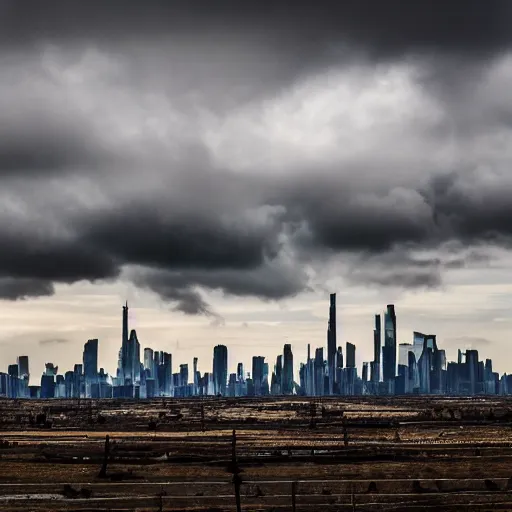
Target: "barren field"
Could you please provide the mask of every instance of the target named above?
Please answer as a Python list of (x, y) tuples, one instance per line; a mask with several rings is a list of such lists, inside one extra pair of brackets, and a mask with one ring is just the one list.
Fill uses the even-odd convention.
[(458, 398), (307, 398), (292, 397), (256, 399), (158, 399), (145, 401), (103, 400), (0, 401), (0, 511), (52, 510), (182, 511), (236, 511), (236, 493), (243, 511), (340, 510), (512, 510), (512, 401), (501, 397), (464, 399)]

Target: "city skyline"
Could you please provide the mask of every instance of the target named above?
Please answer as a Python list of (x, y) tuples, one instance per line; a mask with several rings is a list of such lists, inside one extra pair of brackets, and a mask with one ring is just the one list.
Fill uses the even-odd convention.
[[(169, 351), (178, 355), (185, 361), (191, 361), (195, 353), (199, 353), (199, 368), (205, 370), (204, 366), (215, 343), (231, 346), (230, 354), (236, 354), (237, 360), (242, 360), (245, 365), (250, 365), (251, 351), (250, 343), (257, 343), (266, 358), (274, 359), (285, 343), (289, 342), (299, 350), (306, 352), (308, 340), (314, 345), (321, 345), (328, 329), (329, 317), (325, 315), (325, 301), (319, 301), (318, 318), (311, 329), (309, 338), (300, 340), (301, 315), (310, 316), (309, 312), (302, 308), (295, 312), (278, 309), (271, 317), (273, 321), (266, 324), (266, 335), (262, 338), (252, 338), (256, 334), (248, 322), (241, 322), (232, 327), (203, 321), (202, 338), (184, 338), (168, 342), (162, 341), (154, 343), (146, 342), (145, 338), (151, 338), (151, 327), (146, 331), (144, 317), (153, 313), (151, 309), (135, 307), (132, 320), (138, 332), (147, 332), (141, 343), (141, 355), (145, 346), (151, 346), (157, 350)], [(350, 338), (359, 348), (356, 356), (358, 368), (365, 361), (371, 361), (374, 356), (374, 325), (370, 327), (368, 317), (372, 323), (375, 308), (357, 316), (357, 326), (362, 328), (363, 335), (352, 337), (354, 322), (346, 322), (354, 305), (349, 305), (345, 310), (338, 297), (338, 316), (342, 315), (344, 319), (342, 334), (343, 345)], [(40, 368), (44, 368), (48, 352), (52, 350), (59, 354), (61, 368), (72, 367), (77, 357), (73, 356), (96, 331), (93, 317), (89, 333), (82, 332), (82, 338), (72, 343), (55, 335), (34, 346), (44, 354), (31, 358)], [(445, 338), (442, 334), (438, 337), (442, 342), (450, 358), (455, 359), (457, 355), (457, 348), (468, 349), (476, 349), (491, 355), (496, 360), (493, 344), (486, 340), (460, 330), (457, 336)], [(100, 360), (108, 373), (115, 373), (118, 347), (115, 340), (119, 340), (119, 328), (114, 317), (111, 327), (114, 334), (105, 339), (101, 336), (95, 336), (100, 340), (99, 347)], [(425, 315), (418, 314), (418, 321), (408, 315), (402, 314), (402, 324), (398, 329), (398, 344), (411, 342), (415, 329), (427, 332), (436, 331), (432, 327), (435, 322), (424, 319)], [(19, 346), (26, 347), (24, 351), (32, 354), (31, 345), (16, 343), (0, 353), (0, 363), (5, 367), (19, 356)], [(497, 368), (501, 373), (507, 370), (507, 363), (498, 357)], [(205, 339), (216, 333), (221, 335), (215, 341), (209, 342)], [(280, 340), (274, 341), (273, 331), (280, 332)], [(279, 315), (288, 318), (279, 325)], [(168, 333), (172, 332), (173, 323), (169, 322)], [(248, 342), (244, 336), (249, 336), (255, 341)], [(231, 328), (236, 332), (240, 333), (238, 337), (232, 334)], [(327, 357), (327, 343), (324, 351)], [(157, 303), (155, 311), (160, 311)], [(192, 333), (196, 332), (192, 323)]]
[[(329, 295), (328, 325), (325, 346), (313, 347), (308, 342), (306, 359), (294, 358), (291, 343), (285, 343), (274, 364), (260, 355), (252, 355), (250, 370), (240, 360), (236, 365), (236, 371), (231, 372), (227, 345), (216, 345), (213, 350), (213, 363), (210, 371), (200, 372), (198, 366), (198, 357), (194, 356), (191, 369), (188, 362), (176, 362), (171, 353), (141, 347), (136, 330), (130, 327), (128, 301), (122, 306), (121, 337), (116, 374), (109, 375), (98, 363), (98, 338), (90, 339), (84, 344), (82, 363), (76, 363), (72, 370), (58, 372), (59, 365), (47, 361), (39, 384), (30, 383), (29, 359), (27, 355), (18, 356), (15, 364), (9, 364), (6, 372), (0, 372), (0, 396), (11, 398), (136, 398), (205, 396), (250, 396), (281, 395), (329, 396), (429, 394), (438, 395), (492, 395), (512, 393), (512, 375), (496, 373), (491, 359), (480, 360), (479, 350), (457, 348), (457, 361), (449, 361), (445, 350), (439, 346), (436, 335), (414, 331), (412, 343), (400, 343), (397, 336), (397, 316), (394, 304), (388, 304), (383, 314), (375, 313), (373, 328), (373, 360), (363, 362), (359, 375), (356, 360), (357, 344), (346, 341), (343, 351), (343, 343), (337, 339), (337, 319), (336, 292)], [(180, 370), (174, 373), (173, 361)]]
[[(236, 361), (250, 362), (252, 346), (258, 344), (272, 361), (286, 342), (305, 354), (308, 341), (319, 347), (326, 334), (325, 299), (335, 289), (343, 323), (337, 336), (357, 345), (357, 365), (374, 360), (367, 320), (386, 303), (399, 305), (398, 339), (410, 342), (413, 331), (435, 332), (452, 359), (458, 346), (477, 348), (490, 356), (501, 373), (512, 365), (508, 342), (512, 328), (511, 180), (512, 102), (512, 11), (508, 0), (374, 1), (216, 0), (214, 9), (206, 0), (89, 1), (49, 0), (39, 9), (32, 0), (0, 0), (0, 338), (0, 363), (5, 369), (21, 352), (29, 354), (34, 365), (43, 369), (47, 351), (58, 352), (60, 367), (72, 367), (87, 338), (99, 338), (98, 352), (109, 373), (114, 372), (119, 346), (117, 307), (126, 300), (138, 308), (132, 321), (146, 345), (176, 354), (188, 362), (197, 354), (201, 368), (215, 345), (226, 344)], [(332, 368), (333, 349), (324, 347)]]

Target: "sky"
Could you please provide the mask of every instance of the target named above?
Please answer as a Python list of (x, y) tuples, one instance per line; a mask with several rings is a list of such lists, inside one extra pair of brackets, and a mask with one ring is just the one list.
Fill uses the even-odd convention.
[(241, 360), (248, 369), (252, 355), (265, 355), (272, 366), (284, 343), (292, 343), (296, 362), (306, 357), (306, 345), (325, 346), (329, 293), (338, 293), (338, 344), (356, 343), (358, 364), (372, 359), (373, 315), (395, 303), (399, 342), (411, 342), (413, 330), (435, 334), (451, 360), (459, 347), (478, 349), (482, 358), (493, 357), (495, 370), (511, 372), (512, 246), (512, 3), (507, 0), (416, 0), (412, 3), (395, 0), (243, 0), (147, 0), (143, 2), (126, 0), (0, 0), (0, 370), (25, 353), (31, 357), (31, 374), (36, 379), (50, 360), (64, 371), (80, 361), (84, 342), (98, 337), (100, 366), (114, 374), (121, 341), (121, 306), (128, 299), (131, 328), (135, 328), (142, 346), (172, 352), (174, 368), (198, 355), (200, 371), (211, 371), (213, 345), (228, 344), (230, 370)]

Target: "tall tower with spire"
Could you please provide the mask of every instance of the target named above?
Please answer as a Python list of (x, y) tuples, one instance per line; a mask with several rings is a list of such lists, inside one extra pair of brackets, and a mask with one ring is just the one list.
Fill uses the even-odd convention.
[(127, 375), (128, 357), (128, 331), (128, 306), (127, 301), (123, 307), (122, 324), (122, 338), (120, 365), (121, 364), (119, 375), (123, 385), (126, 378), (130, 376)]
[(333, 394), (335, 383), (335, 375), (336, 377), (335, 368), (336, 366), (335, 361), (337, 346), (336, 321), (336, 293), (331, 293), (330, 298), (329, 317), (327, 335), (327, 353), (328, 365), (329, 387), (329, 394)]

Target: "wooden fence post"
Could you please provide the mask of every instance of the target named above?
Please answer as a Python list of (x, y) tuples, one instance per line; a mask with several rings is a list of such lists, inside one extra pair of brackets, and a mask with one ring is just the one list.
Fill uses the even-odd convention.
[(106, 476), (107, 467), (109, 455), (110, 446), (110, 442), (109, 435), (106, 435), (105, 442), (104, 457), (102, 467), (100, 471), (99, 476), (101, 478), (105, 478)]
[(297, 483), (296, 481), (292, 481), (291, 493), (292, 499), (292, 512), (296, 512), (296, 489)]
[(236, 430), (233, 430), (232, 433), (232, 459), (233, 467), (235, 467), (236, 463)]
[(242, 480), (240, 476), (240, 468), (239, 470), (236, 454), (236, 430), (232, 430), (232, 456), (231, 467), (233, 475), (233, 481), (235, 493), (236, 504), (236, 508), (237, 512), (242, 512), (241, 503), (240, 491), (240, 487)]

